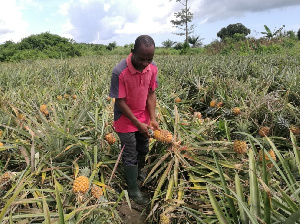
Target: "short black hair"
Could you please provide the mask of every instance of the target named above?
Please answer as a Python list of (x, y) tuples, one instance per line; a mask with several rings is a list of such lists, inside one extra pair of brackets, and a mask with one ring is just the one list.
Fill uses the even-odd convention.
[(135, 39), (134, 50), (140, 49), (138, 48), (143, 44), (147, 47), (149, 47), (153, 45), (155, 49), (155, 43), (153, 39), (153, 38), (148, 35), (142, 35), (138, 37), (137, 37), (136, 41)]

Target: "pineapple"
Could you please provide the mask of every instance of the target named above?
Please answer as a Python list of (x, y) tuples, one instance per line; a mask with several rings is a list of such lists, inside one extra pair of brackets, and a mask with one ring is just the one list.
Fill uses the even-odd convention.
[(69, 99), (70, 95), (66, 93), (65, 95), (64, 93), (64, 98), (67, 99)]
[(5, 173), (0, 177), (0, 189), (4, 191), (6, 191), (10, 189), (11, 187), (11, 181), (10, 181), (13, 176), (14, 178), (14, 174), (11, 172), (9, 171)]
[(114, 133), (109, 133), (105, 135), (105, 140), (111, 145), (115, 143), (116, 141), (116, 139), (114, 135), (112, 134)]
[(175, 98), (175, 103), (180, 103), (181, 101), (182, 100), (178, 97)]
[(4, 130), (0, 130), (0, 138), (2, 136), (4, 132), (2, 131)]
[(172, 135), (169, 131), (160, 129), (159, 130), (155, 130), (153, 134), (153, 138), (157, 140), (158, 141), (165, 143), (171, 143), (172, 141), (173, 136)]
[(270, 128), (265, 126), (265, 127), (260, 128), (259, 133), (259, 134), (261, 137), (268, 136), (270, 131)]
[(24, 121), (26, 118), (26, 116), (22, 113), (18, 113), (17, 118), (22, 121)]
[(300, 128), (293, 125), (291, 125), (290, 128), (289, 128), (292, 133), (297, 136), (300, 136)]
[(246, 141), (235, 140), (233, 144), (233, 148), (236, 153), (241, 154), (245, 154), (247, 151), (248, 150)]
[(216, 106), (217, 102), (217, 101), (213, 99), (213, 100), (210, 101), (210, 107), (212, 107), (212, 108)]
[(74, 180), (73, 187), (72, 189), (73, 193), (78, 194), (84, 194), (88, 191), (89, 187), (89, 180), (87, 176), (89, 175), (90, 170), (86, 167), (81, 170), (81, 175)]
[(103, 191), (102, 188), (94, 184), (93, 185), (91, 189), (91, 193), (94, 198), (97, 199), (101, 196), (103, 195)]
[[(269, 150), (268, 152), (273, 160), (276, 161), (276, 156), (273, 150)], [(262, 151), (261, 149), (258, 154), (259, 159), (260, 163), (263, 159), (262, 154), (263, 156)], [(271, 160), (270, 159), (266, 153), (265, 155), (265, 160), (267, 161)]]
[(160, 217), (160, 224), (170, 224), (171, 222), (169, 215), (163, 214), (161, 214)]
[(194, 117), (198, 118), (199, 119), (203, 118), (202, 117), (202, 116), (201, 112), (194, 112)]
[(75, 94), (73, 94), (72, 97), (72, 99), (77, 99), (77, 95)]
[(58, 101), (60, 101), (64, 98), (60, 95), (58, 95), (57, 98)]
[(242, 112), (241, 111), (239, 107), (235, 107), (231, 110), (234, 115), (238, 115)]
[(225, 102), (221, 101), (217, 103), (216, 106), (218, 108), (225, 106), (224, 105), (224, 103)]
[(44, 115), (48, 116), (49, 114), (48, 110), (47, 109), (47, 105), (43, 104), (40, 106), (40, 110)]

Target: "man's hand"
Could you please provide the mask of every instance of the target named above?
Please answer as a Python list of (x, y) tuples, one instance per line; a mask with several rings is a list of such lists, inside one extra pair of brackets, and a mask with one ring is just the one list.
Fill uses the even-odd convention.
[(155, 120), (151, 120), (150, 122), (150, 126), (152, 130), (158, 130), (159, 129), (159, 125), (157, 121)]
[(144, 123), (141, 123), (138, 125), (137, 126), (139, 133), (140, 133), (149, 138), (151, 137), (149, 132), (147, 131), (152, 128), (148, 125)]

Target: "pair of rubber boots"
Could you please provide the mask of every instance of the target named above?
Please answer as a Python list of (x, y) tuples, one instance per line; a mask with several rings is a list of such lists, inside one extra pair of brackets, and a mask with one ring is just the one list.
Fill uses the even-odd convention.
[(135, 165), (131, 165), (133, 166), (124, 166), (125, 176), (126, 182), (128, 186), (128, 189), (127, 189), (129, 197), (137, 204), (142, 205), (148, 204), (150, 200), (140, 191), (137, 180), (139, 180), (142, 182), (145, 180), (146, 176), (146, 174), (141, 170), (141, 166)]

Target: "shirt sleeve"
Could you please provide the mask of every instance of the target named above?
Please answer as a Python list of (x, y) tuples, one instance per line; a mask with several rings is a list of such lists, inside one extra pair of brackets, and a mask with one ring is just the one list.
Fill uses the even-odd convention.
[(123, 77), (122, 73), (118, 75), (119, 74), (113, 71), (112, 74), (111, 81), (111, 85), (110, 89), (109, 96), (113, 98), (125, 98), (126, 96), (125, 86)]

